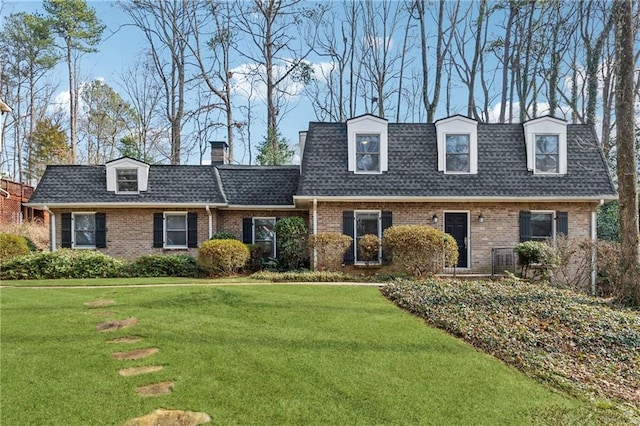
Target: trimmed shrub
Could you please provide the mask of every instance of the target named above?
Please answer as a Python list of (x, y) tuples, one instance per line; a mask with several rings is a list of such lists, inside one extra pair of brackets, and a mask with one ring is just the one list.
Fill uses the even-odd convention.
[(371, 234), (367, 234), (362, 236), (358, 242), (358, 259), (364, 261), (368, 264), (370, 262), (377, 262), (379, 257), (380, 239), (375, 235)]
[(237, 240), (236, 236), (233, 233), (229, 232), (222, 231), (213, 235), (211, 239), (213, 240), (222, 239), (226, 239)]
[(422, 225), (401, 225), (391, 227), (385, 230), (383, 237), (383, 247), (389, 257), (390, 251), (392, 263), (411, 276), (420, 277), (424, 275), (431, 275), (441, 272), (445, 266), (454, 266), (458, 260), (458, 248), (455, 239), (450, 235), (430, 226)]
[(189, 277), (196, 278), (202, 276), (203, 272), (198, 265), (196, 259), (190, 255), (182, 254), (171, 254), (167, 255), (161, 254), (152, 254), (139, 257), (127, 265), (124, 269), (126, 275), (132, 277), (166, 277), (170, 276), (177, 277)]
[(19, 235), (3, 233), (0, 233), (0, 262), (4, 264), (7, 261), (13, 258), (29, 254), (31, 251), (25, 238)]
[(117, 277), (122, 276), (123, 269), (126, 264), (123, 260), (110, 257), (102, 253), (91, 250), (81, 250), (61, 249), (54, 252), (44, 252), (16, 258), (4, 264), (0, 273), (0, 279), (33, 279), (96, 278)]
[(230, 239), (219, 239), (217, 240), (210, 240), (203, 242), (198, 251), (198, 265), (206, 272), (211, 275), (215, 275), (219, 274), (228, 275), (235, 273), (246, 264), (249, 259), (250, 253), (246, 245), (239, 241)]
[(246, 244), (250, 254), (248, 261), (244, 267), (247, 271), (254, 272), (258, 271), (262, 269), (263, 253), (263, 246), (258, 244)]
[(300, 271), (278, 272), (262, 271), (251, 275), (251, 279), (261, 280), (265, 280), (273, 282), (352, 282), (357, 280), (357, 278), (351, 275), (346, 274), (342, 272), (330, 272), (326, 271), (322, 272)]
[(277, 255), (279, 266), (285, 270), (295, 270), (303, 266), (306, 260), (306, 249), (307, 229), (303, 219), (300, 217), (287, 217), (276, 220), (275, 228), (277, 239)]
[(329, 232), (320, 232), (309, 237), (308, 247), (310, 252), (316, 249), (317, 265), (318, 271), (339, 271), (342, 265), (344, 255), (350, 246), (353, 240), (351, 237), (342, 234)]
[(556, 249), (548, 243), (539, 241), (528, 241), (517, 244), (515, 248), (521, 268), (521, 276), (527, 279), (530, 272), (531, 274), (530, 280), (541, 280), (548, 281), (561, 263), (561, 259)]

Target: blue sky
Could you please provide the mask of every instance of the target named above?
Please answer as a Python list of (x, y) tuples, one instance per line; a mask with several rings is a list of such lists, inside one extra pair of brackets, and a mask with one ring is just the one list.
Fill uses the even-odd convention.
[[(127, 100), (118, 84), (119, 76), (131, 64), (137, 61), (141, 51), (147, 46), (139, 29), (127, 24), (127, 18), (115, 1), (88, 1), (87, 4), (95, 10), (98, 17), (107, 27), (97, 53), (85, 54), (81, 60), (81, 80), (88, 82), (100, 79), (120, 93)], [(282, 118), (279, 130), (293, 148), (297, 150), (298, 136), (299, 132), (306, 130), (309, 121), (313, 121), (315, 117), (312, 109), (305, 97), (299, 96), (289, 104), (290, 112)], [(0, 17), (3, 18), (12, 13), (23, 12), (44, 14), (41, 0), (4, 1), (0, 0)], [(68, 80), (66, 63), (62, 62), (47, 76), (59, 84), (56, 94), (58, 100), (68, 99)], [(253, 146), (257, 145), (262, 140), (266, 127), (266, 115), (265, 108), (256, 101), (253, 107), (260, 112), (254, 120), (252, 132)], [(236, 155), (237, 161), (248, 163), (248, 156), (236, 141)], [(199, 161), (198, 153), (194, 152), (188, 159), (183, 159), (183, 163), (196, 165)], [(212, 136), (211, 140), (226, 140), (226, 131), (222, 129)], [(208, 151), (203, 158), (208, 159)], [(298, 158), (297, 151), (294, 163)], [(256, 154), (254, 147), (253, 159)], [(243, 119), (237, 115), (236, 119)]]

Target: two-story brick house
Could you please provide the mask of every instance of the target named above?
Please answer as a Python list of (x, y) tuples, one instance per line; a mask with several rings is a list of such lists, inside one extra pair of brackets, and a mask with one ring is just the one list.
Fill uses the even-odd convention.
[(199, 243), (219, 231), (231, 232), (244, 242), (262, 244), (269, 255), (277, 254), (274, 224), (279, 217), (302, 216), (312, 234), (323, 231), (346, 233), (356, 242), (345, 258), (345, 263), (358, 263), (357, 240), (368, 232), (381, 236), (385, 228), (397, 224), (429, 224), (452, 234), (459, 244), (460, 254), (457, 269), (459, 273), (490, 273), (493, 248), (512, 247), (523, 240), (555, 238), (559, 233), (575, 239), (596, 239), (596, 210), (603, 203), (618, 197), (592, 125), (569, 124), (553, 117), (542, 117), (520, 124), (486, 124), (458, 115), (431, 123), (390, 123), (379, 117), (365, 115), (340, 123), (310, 122), (307, 132), (300, 132), (301, 166), (260, 167), (224, 164), (225, 143), (212, 143), (212, 165), (150, 165), (125, 157), (100, 166), (49, 166), (29, 204), (52, 212), (52, 247), (94, 248), (125, 259), (156, 252), (184, 252), (195, 254)]

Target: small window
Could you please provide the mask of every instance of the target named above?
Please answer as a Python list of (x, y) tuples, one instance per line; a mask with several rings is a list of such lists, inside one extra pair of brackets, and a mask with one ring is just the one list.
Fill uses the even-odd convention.
[(128, 192), (138, 192), (138, 176), (137, 169), (116, 169), (116, 176), (117, 192), (121, 193)]
[(96, 238), (95, 213), (73, 213), (73, 248), (95, 248), (96, 244)]
[(187, 212), (183, 213), (165, 213), (165, 242), (164, 246), (168, 248), (187, 248)]
[(356, 172), (380, 172), (380, 136), (376, 134), (356, 134)]
[(470, 134), (446, 134), (446, 172), (455, 172), (468, 173), (470, 170)]
[(535, 171), (539, 173), (559, 173), (559, 135), (535, 135)]
[(531, 212), (531, 240), (541, 241), (546, 240), (554, 237), (553, 220), (554, 216), (552, 212)]
[(263, 249), (263, 257), (276, 257), (276, 247), (275, 218), (253, 218), (253, 244), (260, 245)]

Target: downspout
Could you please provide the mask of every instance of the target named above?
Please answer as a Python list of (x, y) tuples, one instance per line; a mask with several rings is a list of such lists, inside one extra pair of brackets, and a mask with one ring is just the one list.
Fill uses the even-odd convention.
[(604, 204), (604, 200), (602, 198), (598, 204), (596, 208), (592, 210), (591, 215), (591, 293), (594, 297), (596, 294), (597, 268), (597, 212), (600, 207)]
[[(317, 215), (317, 199), (313, 199), (313, 235), (317, 235), (317, 228), (318, 224)], [(314, 246), (313, 255), (313, 259), (314, 271), (317, 271), (317, 249), (315, 245)]]
[(208, 216), (208, 232), (209, 238), (210, 240), (213, 236), (213, 222), (212, 213), (208, 204), (207, 206), (206, 204), (205, 208), (207, 212)]
[(51, 252), (57, 251), (56, 250), (56, 233), (55, 229), (56, 227), (55, 215), (46, 205), (42, 208), (49, 213), (50, 221), (50, 244)]

